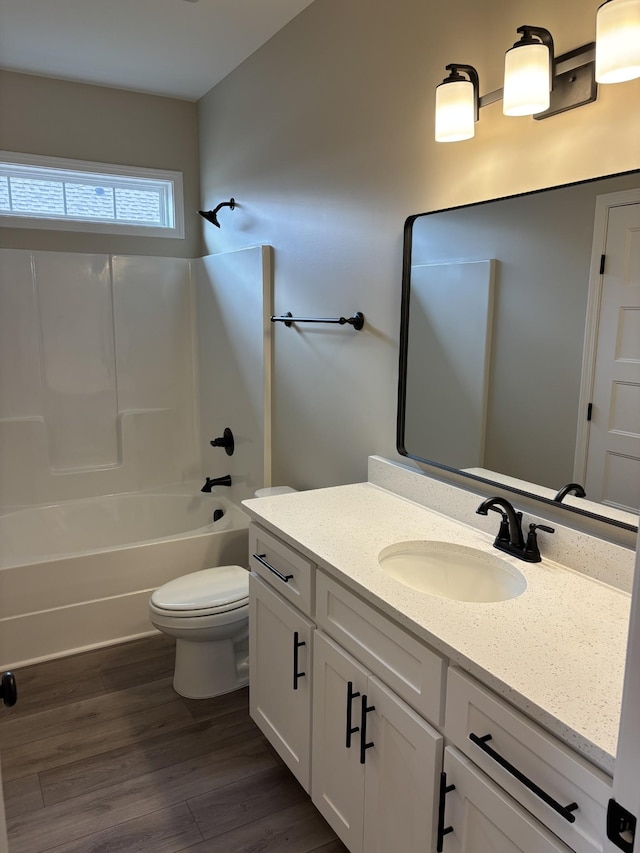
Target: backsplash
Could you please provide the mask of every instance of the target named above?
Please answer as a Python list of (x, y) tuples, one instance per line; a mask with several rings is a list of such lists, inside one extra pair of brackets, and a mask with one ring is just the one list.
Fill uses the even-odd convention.
[(7, 250), (0, 250), (0, 505), (5, 507), (35, 504), (55, 500), (142, 489), (197, 476), (195, 430), (194, 340), (192, 335), (190, 261), (182, 259)]

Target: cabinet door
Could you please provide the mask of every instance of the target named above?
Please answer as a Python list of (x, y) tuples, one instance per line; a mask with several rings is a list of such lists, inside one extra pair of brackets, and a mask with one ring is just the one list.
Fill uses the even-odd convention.
[(315, 626), (254, 575), (250, 575), (250, 713), (252, 717), (306, 791), (310, 790), (311, 701), (311, 644)]
[(367, 687), (367, 671), (321, 632), (316, 630), (314, 641), (314, 661), (313, 670), (314, 696), (313, 700), (312, 797), (313, 803), (352, 853), (359, 853), (363, 850), (364, 782), (365, 765), (360, 763), (360, 743), (361, 703)]
[(369, 676), (367, 688), (367, 708), (371, 709), (366, 716), (366, 742), (371, 745), (365, 752), (365, 799), (364, 850), (368, 853), (421, 853), (435, 849), (436, 827), (436, 798), (439, 785), (443, 743), (442, 737), (374, 676)]
[(445, 750), (444, 770), (446, 774), (446, 786), (456, 786), (444, 796), (445, 803), (444, 818), (441, 828), (449, 831), (443, 835), (443, 853), (570, 853), (570, 849), (548, 831), (534, 818), (492, 782), (465, 757), (454, 748), (448, 746)]

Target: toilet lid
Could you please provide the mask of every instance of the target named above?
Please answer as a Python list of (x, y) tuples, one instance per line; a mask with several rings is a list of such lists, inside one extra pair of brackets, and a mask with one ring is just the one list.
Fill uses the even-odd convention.
[(159, 608), (171, 611), (189, 611), (210, 609), (214, 608), (217, 612), (238, 607), (248, 599), (249, 571), (239, 566), (222, 566), (203, 570), (185, 575), (169, 582), (156, 590), (151, 597), (151, 603)]

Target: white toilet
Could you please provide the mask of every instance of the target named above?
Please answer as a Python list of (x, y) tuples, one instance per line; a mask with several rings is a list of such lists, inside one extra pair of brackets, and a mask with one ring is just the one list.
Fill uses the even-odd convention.
[[(249, 571), (241, 566), (220, 566), (190, 573), (171, 581), (157, 589), (149, 599), (150, 621), (157, 629), (176, 638), (176, 654), (173, 685), (177, 693), (188, 698), (209, 698), (236, 690), (249, 683), (248, 651), (249, 593)], [(256, 492), (257, 497), (296, 491), (288, 487), (277, 487), (270, 489), (261, 489)]]

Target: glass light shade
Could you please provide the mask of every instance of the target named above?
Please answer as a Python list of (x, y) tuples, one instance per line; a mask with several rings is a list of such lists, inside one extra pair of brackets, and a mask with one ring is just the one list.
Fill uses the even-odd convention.
[(440, 84), (436, 89), (435, 139), (439, 142), (451, 142), (465, 140), (473, 137), (475, 132), (475, 96), (472, 82), (464, 80)]
[(541, 43), (518, 45), (506, 52), (505, 59), (504, 92), (503, 97), (503, 114), (510, 116), (518, 116), (531, 115), (548, 110), (550, 102), (550, 53), (548, 47)]
[(640, 77), (640, 0), (611, 0), (598, 8), (596, 22), (596, 63), (595, 78), (598, 83), (617, 83)]

